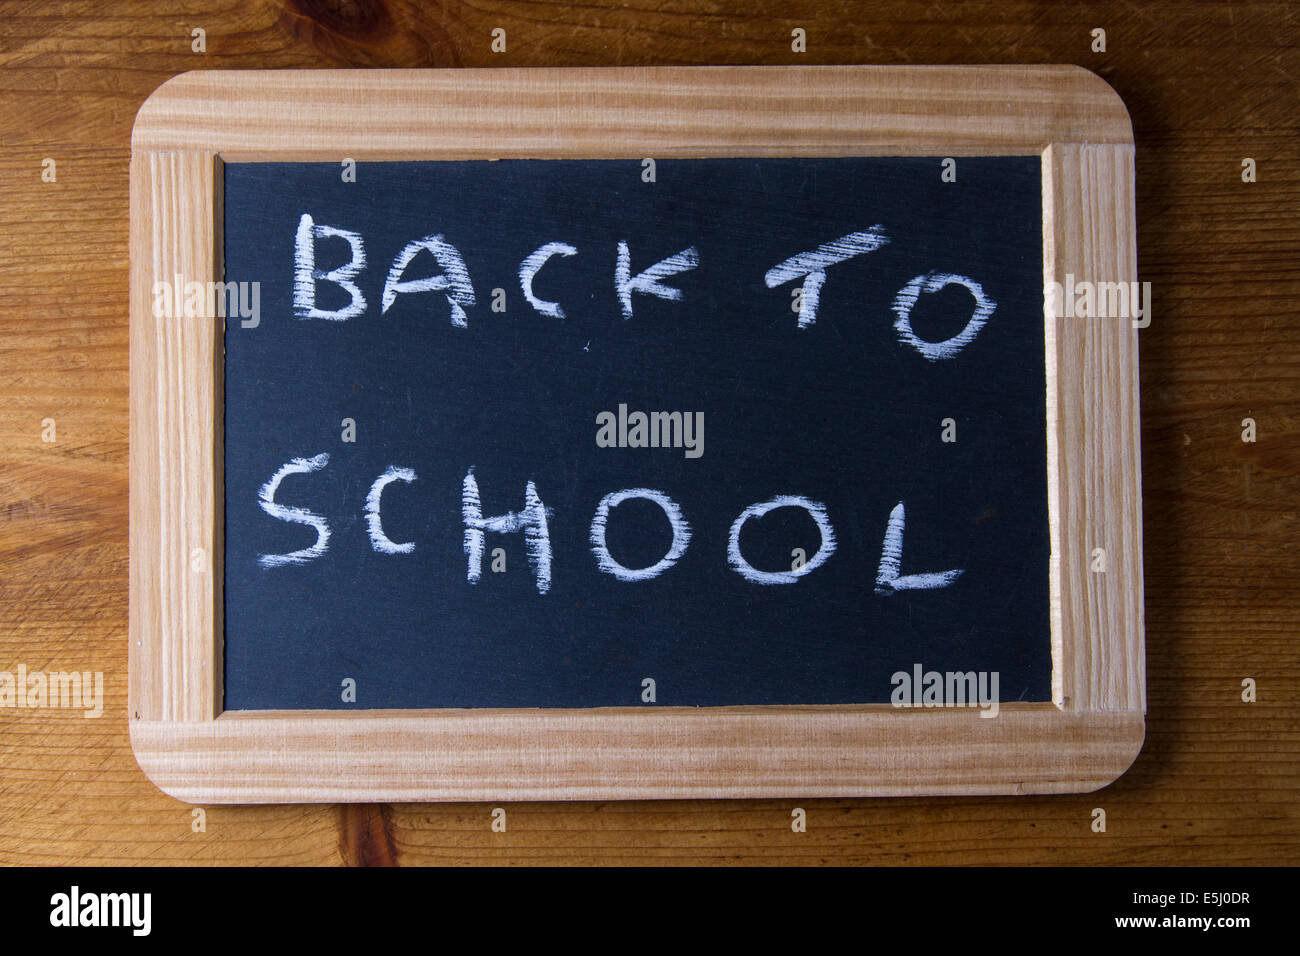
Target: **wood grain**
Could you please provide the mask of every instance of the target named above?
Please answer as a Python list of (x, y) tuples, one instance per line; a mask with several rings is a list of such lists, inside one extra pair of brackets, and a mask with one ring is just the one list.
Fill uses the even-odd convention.
[[(1060, 656), (1074, 666), (1053, 668), (1054, 700), (1068, 711), (1145, 709), (1145, 671), (1141, 585), (1142, 554), (1138, 374), (1138, 331), (1129, 317), (1061, 317), (1048, 321), (1048, 408), (1049, 512), (1052, 516), (1052, 565), (1053, 637), (1060, 642)], [(1047, 148), (1044, 159), (1045, 282), (1132, 283), (1136, 278), (1132, 149), (1088, 144), (1056, 144)], [(1104, 552), (1105, 572), (1093, 571), (1095, 549)]]
[(529, 70), (523, 75), (506, 70), (416, 71), (198, 71), (174, 77), (153, 93), (138, 112), (131, 141), (134, 151), (212, 150), (228, 161), (320, 161), (322, 156), (377, 160), (576, 157), (595, 158), (762, 156), (918, 155), (917, 149), (950, 150), (942, 155), (1024, 155), (1055, 141), (1130, 145), (1130, 118), (1116, 94), (1093, 73), (1069, 66), (1008, 67), (873, 67), (801, 66), (796, 70), (756, 67), (704, 67)]
[[(220, 228), (216, 157), (200, 150), (136, 154), (129, 179), (135, 191), (131, 208), (149, 211), (132, 232), (131, 264), (135, 274), (131, 286), (131, 425), (130, 470), (132, 477), (131, 594), (149, 594), (155, 599), (129, 602), (129, 708), (133, 719), (152, 718), (173, 721), (211, 720), (220, 712), (222, 660), (221, 646), (223, 529), (221, 488), (212, 478), (221, 473), (221, 337), (218, 323), (206, 318), (155, 314), (154, 282), (207, 284), (221, 278), (216, 253)], [(174, 229), (176, 222), (186, 223), (182, 234)]]
[(1141, 712), (1063, 713), (1050, 705), (1009, 703), (995, 719), (981, 719), (978, 710), (896, 711), (884, 706), (776, 708), (603, 708), (569, 711), (456, 711), (352, 712), (343, 717), (296, 712), (230, 713), (206, 722), (134, 721), (130, 737), (138, 760), (159, 786), (190, 803), (278, 803), (294, 801), (530, 800), (635, 799), (863, 795), (1071, 793), (1096, 789), (1131, 765), (1144, 732)]
[[(1043, 5), (1015, 2), (760, 5), (722, 0), (703, 11), (685, 3), (597, 1), (572, 10), (491, 0), (468, 7), (393, 4), (167, 5), (4, 4), (0, 15), (0, 486), (0, 663), (104, 670), (107, 716), (95, 722), (69, 712), (0, 711), (0, 862), (406, 863), (1199, 864), (1294, 863), (1300, 846), (1300, 733), (1295, 612), (1300, 574), (1296, 500), (1300, 500), (1300, 302), (1296, 90), (1300, 67), (1293, 3)], [(509, 65), (1071, 62), (1097, 71), (1122, 94), (1135, 126), (1139, 277), (1155, 285), (1154, 324), (1140, 333), (1148, 706), (1147, 744), (1133, 769), (1104, 792), (1078, 796), (807, 801), (808, 833), (790, 832), (790, 800), (508, 804), (508, 832), (491, 832), (488, 805), (209, 807), (206, 832), (194, 833), (189, 808), (159, 793), (136, 768), (127, 740), (127, 170), (131, 121), (144, 98), (169, 76), (196, 67), (501, 66), (487, 45), (494, 26), (509, 31)], [(208, 30), (208, 54), (190, 53), (190, 26)], [(792, 27), (808, 29), (809, 53), (789, 52)], [(1093, 806), (1108, 809), (1108, 833), (1088, 829)], [(1259, 442), (1240, 442), (1242, 417), (1259, 421)], [(1089, 51), (1092, 27), (1108, 30), (1108, 53)], [(1241, 183), (1242, 157), (1258, 160), (1259, 182)], [(1241, 703), (1240, 680), (1259, 681), (1258, 703)], [(40, 182), (42, 158), (58, 160), (58, 183)], [(42, 418), (58, 421), (58, 441), (40, 442)]]

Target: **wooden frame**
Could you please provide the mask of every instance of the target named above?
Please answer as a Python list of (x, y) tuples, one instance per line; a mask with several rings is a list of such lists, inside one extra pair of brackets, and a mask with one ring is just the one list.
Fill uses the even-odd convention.
[[(221, 161), (780, 156), (1043, 156), (1044, 280), (1136, 280), (1133, 143), (1128, 114), (1115, 92), (1095, 75), (1076, 67), (828, 67), (192, 72), (165, 82), (140, 108), (133, 131), (130, 173), (130, 737), (138, 762), (160, 788), (190, 803), (901, 795), (1078, 792), (1103, 787), (1129, 767), (1143, 744), (1145, 714), (1137, 336), (1129, 319), (1062, 319), (1046, 314), (1053, 704), (1004, 704), (996, 719), (980, 719), (977, 709), (896, 710), (888, 705), (772, 707), (222, 713), (222, 356), (220, 320), (153, 317), (151, 288), (157, 278), (221, 279)], [(1105, 574), (1089, 568), (1098, 547), (1107, 551)]]

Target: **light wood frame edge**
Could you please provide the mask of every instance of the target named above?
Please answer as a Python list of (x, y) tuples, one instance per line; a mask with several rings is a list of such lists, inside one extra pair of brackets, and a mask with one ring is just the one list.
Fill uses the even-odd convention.
[[(645, 709), (219, 714), (221, 681), (220, 340), (210, 321), (154, 318), (152, 282), (175, 273), (203, 282), (220, 277), (220, 159), (572, 157), (754, 155), (960, 155), (1041, 153), (1044, 161), (1044, 277), (1135, 280), (1132, 131), (1120, 99), (1096, 76), (1075, 67), (749, 67), (574, 70), (215, 72), (184, 74), (159, 87), (137, 114), (131, 168), (131, 507), (129, 696), (131, 743), (142, 768), (163, 790), (190, 802), (225, 802), (811, 796), (1087, 791), (1105, 785), (1129, 767), (1145, 736), (1136, 331), (1116, 321), (1047, 319), (1055, 689), (1056, 705), (1006, 705), (997, 719), (980, 719), (973, 711), (898, 711), (888, 707)], [(400, 128), (375, 104), (387, 97), (416, 119)], [(1087, 569), (1093, 547), (1107, 547), (1110, 566), (1103, 576)], [(640, 118), (653, 106), (653, 129)]]

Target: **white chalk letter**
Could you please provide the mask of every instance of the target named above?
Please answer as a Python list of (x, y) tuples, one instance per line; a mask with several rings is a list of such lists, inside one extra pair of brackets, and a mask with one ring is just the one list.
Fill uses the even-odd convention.
[[(362, 313), (367, 305), (361, 289), (352, 281), (362, 270), (366, 263), (362, 238), (359, 233), (331, 226), (314, 224), (311, 216), (305, 213), (301, 216), (295, 239), (293, 308), (297, 318), (344, 321)], [(348, 262), (327, 272), (318, 270), (315, 265), (315, 243), (319, 238), (338, 237), (347, 240), (351, 250), (351, 256)], [(316, 307), (316, 285), (321, 280), (335, 283), (349, 293), (351, 301), (346, 307), (336, 310), (321, 310)]]
[(802, 329), (812, 325), (816, 319), (820, 290), (826, 278), (826, 270), (829, 266), (843, 262), (855, 256), (871, 252), (890, 242), (882, 225), (877, 225), (864, 232), (855, 232), (821, 245), (815, 250), (798, 254), (770, 269), (765, 276), (765, 283), (769, 289), (801, 277), (804, 279), (798, 314), (798, 327)]
[(623, 319), (631, 319), (633, 312), (631, 293), (638, 292), (667, 300), (678, 301), (684, 296), (681, 290), (663, 285), (659, 280), (696, 268), (700, 261), (695, 247), (690, 247), (662, 260), (634, 277), (630, 273), (630, 254), (627, 242), (620, 240), (618, 247), (618, 256), (615, 279), (616, 289), (621, 304)]
[(413, 482), (417, 477), (412, 469), (389, 466), (385, 472), (373, 482), (367, 497), (365, 510), (370, 540), (375, 551), (388, 554), (412, 553), (415, 548), (414, 542), (396, 543), (390, 540), (383, 531), (380, 512), (382, 494), (385, 486), (394, 481)]
[(281, 520), (312, 526), (317, 530), (317, 540), (312, 546), (285, 554), (264, 554), (259, 556), (258, 562), (261, 567), (267, 568), (291, 564), (304, 564), (325, 553), (330, 536), (327, 520), (322, 516), (301, 508), (277, 504), (274, 499), (281, 481), (290, 474), (308, 474), (322, 469), (329, 462), (329, 454), (323, 453), (310, 459), (296, 458), (285, 464), (259, 490), (259, 504), (268, 515)]
[(892, 511), (887, 524), (875, 589), (877, 594), (887, 596), (902, 590), (942, 588), (948, 586), (964, 572), (960, 569), (934, 573), (929, 573), (900, 576), (905, 520), (904, 504), (900, 502)]
[[(913, 278), (896, 296), (893, 307), (897, 317), (894, 326), (899, 341), (912, 346), (931, 362), (953, 358), (973, 340), (996, 308), (996, 303), (985, 294), (980, 284), (969, 278), (952, 274), (932, 272)], [(920, 294), (937, 292), (951, 284), (960, 284), (970, 292), (975, 301), (975, 309), (966, 326), (957, 335), (939, 342), (929, 342), (918, 337), (911, 327), (911, 312)]]
[[(432, 235), (408, 243), (394, 260), (387, 277), (383, 294), (382, 312), (386, 313), (396, 299), (397, 294), (447, 290), (446, 298), (451, 308), (451, 322), (455, 327), (467, 328), (465, 307), (473, 306), (476, 301), (466, 265), (459, 251), (439, 235)], [(443, 274), (401, 282), (401, 277), (416, 254), (422, 250), (428, 250), (434, 257)]]
[[(836, 551), (836, 538), (824, 505), (801, 496), (779, 495), (767, 501), (751, 505), (742, 512), (730, 529), (728, 548), (728, 557), (731, 567), (749, 581), (761, 584), (783, 584), (794, 583), (801, 577), (821, 566)], [(821, 538), (818, 550), (807, 562), (788, 571), (766, 572), (754, 568), (741, 554), (739, 537), (742, 527), (748, 519), (761, 517), (774, 510), (783, 507), (797, 507), (805, 509), (817, 524)]]
[(536, 274), (549, 259), (557, 254), (566, 257), (576, 255), (577, 251), (575, 247), (561, 242), (551, 242), (542, 246), (532, 253), (522, 262), (519, 272), (519, 278), (524, 298), (541, 314), (548, 317), (562, 319), (566, 316), (559, 303), (537, 299), (533, 291), (533, 281)]
[[(627, 582), (647, 580), (657, 577), (676, 563), (686, 550), (691, 537), (691, 530), (678, 505), (663, 492), (644, 488), (634, 488), (608, 494), (600, 502), (590, 527), (590, 541), (600, 570)], [(640, 569), (627, 568), (612, 557), (606, 545), (606, 528), (610, 510), (627, 500), (638, 498), (652, 501), (663, 510), (672, 527), (673, 539), (669, 550), (663, 558), (651, 566)]]
[(464, 550), (468, 558), (467, 580), (472, 584), (479, 581), (484, 547), (485, 532), (512, 533), (524, 530), (526, 552), (534, 569), (538, 591), (544, 595), (549, 590), (551, 578), (551, 550), (547, 520), (547, 510), (540, 499), (532, 481), (527, 481), (524, 510), (487, 518), (483, 517), (478, 486), (471, 466), (466, 475), (463, 484), (462, 511), (464, 526)]

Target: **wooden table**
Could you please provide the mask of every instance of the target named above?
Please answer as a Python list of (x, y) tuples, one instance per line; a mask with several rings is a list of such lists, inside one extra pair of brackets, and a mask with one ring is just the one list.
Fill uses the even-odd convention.
[[(71, 710), (0, 709), (0, 863), (455, 863), (1068, 864), (1288, 864), (1300, 857), (1300, 729), (1295, 698), (1300, 689), (1300, 520), (1300, 158), (1296, 108), (1300, 71), (1300, 11), (1288, 2), (1054, 5), (1023, 3), (799, 3), (762, 17), (751, 0), (707, 4), (598, 0), (571, 9), (505, 2), (420, 7), (373, 0), (345, 5), (312, 0), (244, 5), (0, 3), (0, 668), (103, 671), (104, 716), (91, 720)], [(491, 805), (207, 807), (201, 815), (157, 791), (135, 765), (126, 731), (127, 511), (127, 168), (132, 117), (144, 97), (172, 74), (196, 68), (813, 63), (1033, 63), (1080, 63), (1107, 78), (1129, 105), (1137, 139), (1139, 278), (1153, 283), (1153, 324), (1141, 333), (1148, 709), (1147, 746), (1130, 772), (1100, 793), (1064, 797), (507, 805), (507, 832), (492, 832)], [(791, 809), (807, 810), (807, 833), (791, 832)], [(792, 29), (806, 30), (807, 53), (791, 51)], [(506, 53), (491, 52), (492, 30), (506, 30)], [(1258, 700), (1242, 702), (1242, 679), (1256, 680)], [(1256, 160), (1257, 182), (1243, 183), (1242, 160)], [(1257, 442), (1242, 442), (1244, 418), (1256, 420)], [(1106, 809), (1106, 833), (1091, 829), (1095, 807)], [(1094, 52), (1093, 29), (1105, 29), (1106, 52)], [(193, 52), (193, 28), (203, 29), (206, 52)]]

